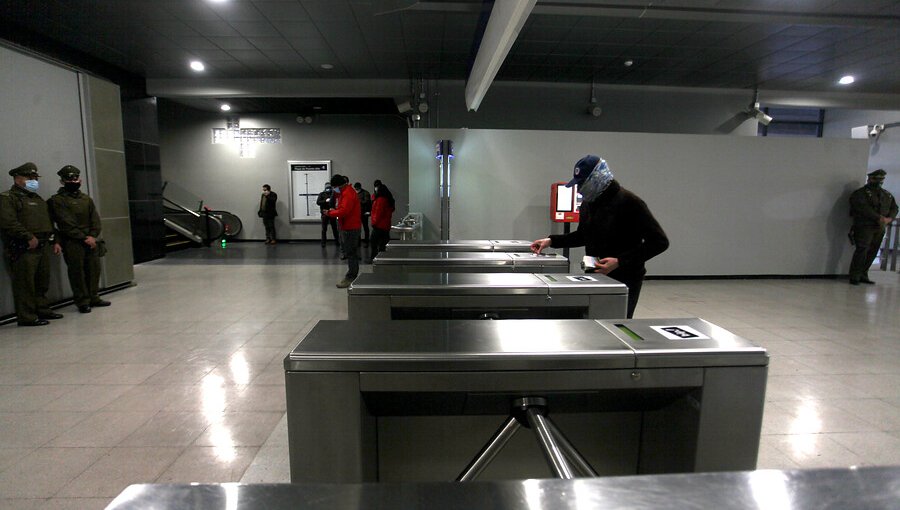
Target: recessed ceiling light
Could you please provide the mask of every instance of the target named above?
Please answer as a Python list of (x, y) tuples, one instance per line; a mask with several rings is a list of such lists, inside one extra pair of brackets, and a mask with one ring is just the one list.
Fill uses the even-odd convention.
[(625, 67), (629, 67), (633, 65), (634, 64), (633, 60), (629, 60), (631, 59), (624, 61), (624, 65)]
[(321, 106), (313, 106), (313, 110), (322, 110), (323, 107)]
[(223, 111), (229, 111), (231, 110), (231, 106), (229, 104), (225, 103), (224, 103), (220, 105), (220, 109)]
[(320, 68), (327, 70), (333, 69), (334, 66), (332, 64), (324, 63), (326, 64), (321, 64)]
[(190, 67), (195, 71), (199, 72), (204, 71), (205, 67), (205, 66), (202, 62), (194, 60), (196, 61), (190, 61)]
[(841, 77), (838, 83), (842, 85), (847, 85), (851, 84), (855, 82), (855, 77), (851, 75), (846, 75), (842, 77)]

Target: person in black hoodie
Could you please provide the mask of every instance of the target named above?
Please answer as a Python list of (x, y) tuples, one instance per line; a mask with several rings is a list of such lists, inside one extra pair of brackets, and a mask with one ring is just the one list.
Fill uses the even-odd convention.
[(532, 252), (539, 253), (547, 247), (562, 248), (584, 246), (586, 255), (596, 258), (597, 264), (593, 271), (604, 274), (628, 286), (628, 306), (627, 317), (632, 319), (640, 293), (645, 272), (645, 262), (666, 250), (669, 245), (667, 236), (642, 199), (624, 188), (616, 181), (606, 162), (598, 156), (588, 155), (576, 162), (573, 179), (566, 184), (567, 188), (578, 185), (578, 192), (583, 196), (578, 228), (569, 234), (551, 236), (534, 241), (531, 246)]
[(273, 245), (277, 243), (275, 225), (275, 218), (277, 215), (276, 207), (277, 199), (277, 194), (271, 190), (271, 186), (265, 183), (262, 187), (258, 216), (263, 219), (266, 236), (265, 244)]

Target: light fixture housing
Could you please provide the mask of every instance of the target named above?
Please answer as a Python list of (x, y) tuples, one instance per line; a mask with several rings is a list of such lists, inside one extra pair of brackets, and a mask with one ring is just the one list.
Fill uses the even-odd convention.
[(191, 69), (197, 72), (201, 72), (205, 70), (205, 66), (202, 61), (196, 60), (192, 60), (189, 65)]

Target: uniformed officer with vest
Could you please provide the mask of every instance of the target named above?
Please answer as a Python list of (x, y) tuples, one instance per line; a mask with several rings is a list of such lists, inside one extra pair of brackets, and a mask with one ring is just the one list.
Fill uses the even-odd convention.
[(898, 213), (898, 205), (892, 194), (882, 188), (886, 173), (882, 168), (868, 174), (867, 184), (853, 192), (850, 197), (851, 215), (853, 219), (853, 225), (851, 235), (855, 249), (849, 271), (849, 281), (850, 285), (869, 284), (875, 284), (868, 276), (868, 270), (876, 257), (885, 233), (886, 226), (891, 223)]
[(100, 258), (104, 253), (102, 242), (98, 240), (101, 230), (101, 221), (93, 200), (86, 194), (80, 191), (81, 186), (80, 169), (71, 165), (66, 165), (57, 172), (62, 186), (48, 201), (50, 216), (57, 226), (58, 238), (67, 267), (68, 278), (73, 294), (73, 300), (79, 312), (90, 314), (92, 307), (110, 306), (110, 302), (101, 299), (98, 294), (101, 267)]
[(59, 255), (60, 247), (54, 241), (53, 229), (46, 202), (37, 193), (39, 186), (39, 175), (35, 163), (28, 162), (9, 171), (15, 182), (10, 190), (0, 194), (0, 236), (3, 242), (5, 262), (10, 275), (18, 326), (46, 326), (49, 320), (63, 318), (62, 314), (51, 311), (46, 295), (49, 285), (51, 252)]

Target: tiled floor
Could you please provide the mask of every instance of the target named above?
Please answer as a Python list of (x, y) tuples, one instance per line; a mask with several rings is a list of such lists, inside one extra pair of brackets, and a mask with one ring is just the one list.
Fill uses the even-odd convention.
[[(101, 509), (128, 484), (144, 482), (285, 482), (289, 480), (282, 358), (318, 319), (346, 319), (346, 293), (333, 286), (346, 269), (329, 248), (324, 259), (317, 245), (281, 245), (266, 248), (259, 244), (190, 252), (135, 267), (137, 286), (108, 295), (114, 306), (81, 316), (71, 306), (61, 310), (67, 317), (44, 328), (0, 327), (0, 507), (7, 509)], [(854, 287), (834, 280), (647, 281), (636, 317), (702, 317), (767, 347), (771, 357), (759, 468), (793, 468), (900, 463), (900, 274), (872, 271), (878, 285)]]

